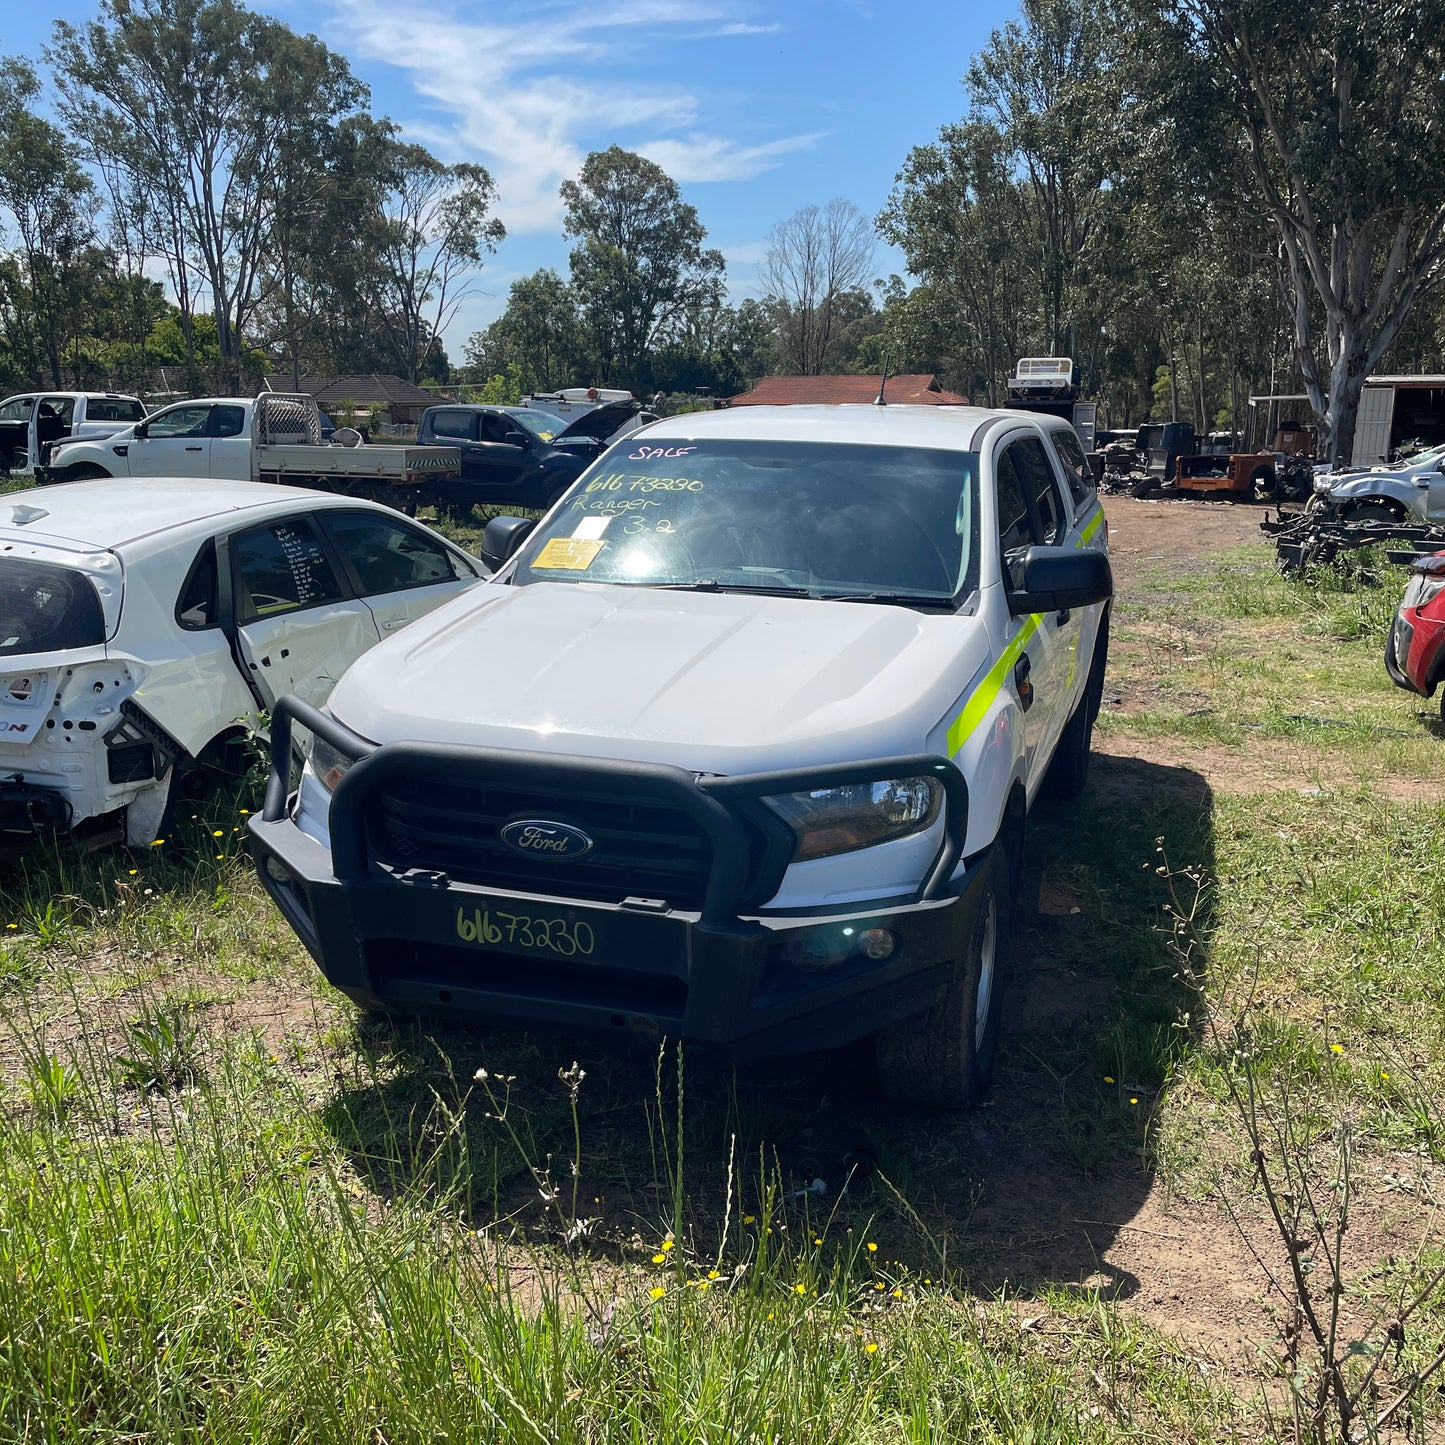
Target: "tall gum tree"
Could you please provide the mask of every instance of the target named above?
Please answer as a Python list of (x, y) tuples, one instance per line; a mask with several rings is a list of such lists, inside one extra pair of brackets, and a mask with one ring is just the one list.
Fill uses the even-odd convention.
[(1331, 461), (1350, 460), (1361, 391), (1415, 307), (1445, 271), (1445, 0), (1333, 0), (1310, 6), (1294, 0), (1176, 0), (1164, 13), (1193, 75), (1202, 76), (1231, 116), (1258, 193), (1280, 233), (1282, 288), (1291, 323), (1296, 360), (1320, 426), (1322, 447)]

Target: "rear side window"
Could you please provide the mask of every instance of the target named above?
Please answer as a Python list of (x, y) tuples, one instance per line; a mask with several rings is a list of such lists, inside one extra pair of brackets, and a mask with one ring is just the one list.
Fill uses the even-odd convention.
[(176, 608), (176, 619), (182, 627), (191, 630), (202, 630), (218, 625), (217, 582), (217, 562), (214, 542), (208, 542), (195, 561), (183, 587)]
[(434, 413), (432, 420), (432, 431), (435, 436), (459, 439), (472, 439), (476, 414), (460, 410), (444, 410)]
[(105, 624), (99, 595), (88, 577), (70, 568), (15, 558), (0, 559), (0, 656), (64, 650), (104, 644)]
[(140, 401), (109, 398), (101, 399), (91, 398), (87, 400), (86, 417), (88, 421), (121, 422), (126, 423), (143, 420), (145, 413)]
[(340, 512), (323, 514), (323, 523), (339, 551), (354, 570), (364, 595), (371, 596), (457, 580), (472, 575), (444, 548), (427, 535), (394, 520), (365, 513)]
[(245, 421), (245, 412), (242, 407), (230, 405), (218, 405), (212, 408), (211, 435), (216, 438), (226, 438), (240, 435), (244, 429)]
[(147, 435), (153, 439), (177, 437), (201, 437), (206, 436), (210, 418), (211, 407), (207, 405), (177, 407), (150, 420), (147, 427)]
[(240, 624), (338, 600), (345, 594), (312, 524), (304, 518), (293, 518), (267, 525), (236, 536), (231, 543), (231, 555), (236, 581), (236, 614)]
[(1076, 509), (1085, 506), (1093, 499), (1095, 489), (1093, 475), (1087, 463), (1077, 436), (1073, 432), (1056, 431), (1049, 434), (1067, 481)]

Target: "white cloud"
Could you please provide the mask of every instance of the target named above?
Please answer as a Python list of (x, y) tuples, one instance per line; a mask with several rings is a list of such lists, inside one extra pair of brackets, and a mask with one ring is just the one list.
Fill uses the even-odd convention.
[(775, 34), (781, 32), (782, 26), (776, 23), (770, 24), (751, 24), (744, 22), (735, 22), (723, 26), (715, 33), (720, 36), (745, 36)]
[[(534, 8), (525, 18), (471, 22), (435, 10), (399, 12), (388, 0), (333, 0), (350, 39), (362, 54), (405, 71), (415, 91), (442, 114), (416, 119), (400, 115), (408, 135), (450, 159), (482, 159), (498, 184), (498, 212), (511, 234), (560, 229), (559, 183), (579, 170), (586, 149), (644, 128), (659, 138), (633, 146), (683, 182), (750, 179), (777, 164), (780, 156), (815, 145), (818, 136), (796, 136), (756, 145), (743, 145), (692, 130), (681, 136), (670, 133), (698, 125), (700, 102), (687, 88), (646, 79), (649, 68), (624, 67), (627, 50), (641, 41), (650, 57), (661, 53), (657, 32), (661, 27), (695, 28), (719, 20), (730, 7), (712, 0), (621, 0), (591, 9)], [(752, 33), (730, 24), (730, 33)]]
[(747, 181), (774, 167), (781, 156), (813, 148), (826, 132), (793, 136), (754, 146), (740, 146), (722, 138), (693, 132), (682, 138), (661, 138), (640, 143), (635, 149), (655, 162), (677, 180), (685, 182)]

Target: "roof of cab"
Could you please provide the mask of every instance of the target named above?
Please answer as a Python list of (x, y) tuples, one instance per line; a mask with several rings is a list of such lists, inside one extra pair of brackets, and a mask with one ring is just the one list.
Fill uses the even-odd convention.
[(256, 482), (178, 478), (117, 478), (57, 484), (6, 494), (0, 498), (0, 538), (69, 542), (84, 550), (112, 549), (154, 534), (201, 523), (230, 512), (272, 512), (340, 503), (369, 506), (355, 499)]
[(724, 439), (828, 442), (848, 444), (909, 446), (964, 451), (976, 450), (980, 435), (987, 425), (998, 420), (1026, 420), (1046, 425), (1056, 418), (1036, 413), (979, 407), (869, 404), (768, 406), (685, 413), (655, 422), (624, 439), (630, 442), (669, 438), (692, 440)]

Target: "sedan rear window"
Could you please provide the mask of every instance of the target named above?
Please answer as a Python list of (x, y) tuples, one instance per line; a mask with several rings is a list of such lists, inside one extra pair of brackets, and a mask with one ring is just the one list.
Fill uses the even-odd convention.
[(105, 624), (100, 598), (91, 580), (82, 573), (62, 566), (15, 558), (0, 559), (0, 656), (67, 650), (103, 644), (105, 640)]

